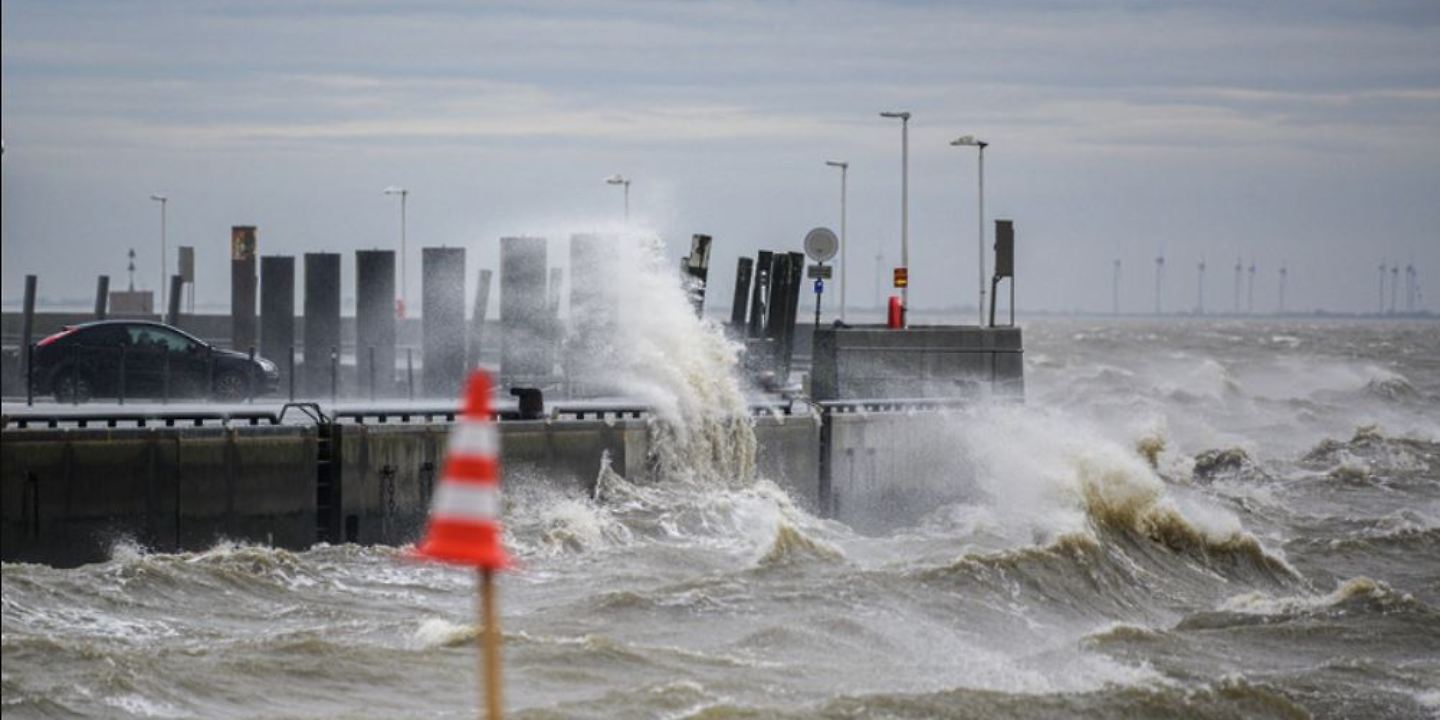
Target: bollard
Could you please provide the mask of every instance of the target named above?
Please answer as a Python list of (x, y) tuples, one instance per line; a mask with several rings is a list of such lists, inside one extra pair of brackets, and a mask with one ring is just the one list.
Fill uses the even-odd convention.
[(333, 406), (336, 402), (338, 397), (338, 382), (339, 362), (338, 349), (332, 346), (330, 355), (331, 365), (331, 401)]
[(295, 399), (295, 367), (296, 349), (293, 344), (289, 346), (288, 367), (287, 375), (288, 379), (289, 401), (294, 403)]
[(368, 373), (369, 397), (372, 402), (376, 399), (375, 376), (375, 348), (373, 345), (368, 347)]
[(127, 355), (125, 347), (122, 345), (118, 348), (119, 352), (119, 379), (117, 392), (118, 396), (118, 404), (124, 406), (126, 399), (126, 367)]
[(896, 296), (889, 296), (889, 302), (887, 320), (887, 327), (890, 329), (900, 329), (904, 327), (903, 308), (900, 298)]
[(413, 353), (412, 348), (407, 348), (406, 352), (407, 368), (407, 378), (408, 396), (410, 400), (414, 401), (414, 386), (413, 363)]
[(26, 355), (25, 374), (27, 406), (33, 406), (34, 396), (33, 360), (35, 345), (31, 344), (26, 346)]
[(72, 404), (78, 406), (79, 402), (79, 342), (74, 342), (71, 347), (71, 359), (70, 376), (72, 400)]

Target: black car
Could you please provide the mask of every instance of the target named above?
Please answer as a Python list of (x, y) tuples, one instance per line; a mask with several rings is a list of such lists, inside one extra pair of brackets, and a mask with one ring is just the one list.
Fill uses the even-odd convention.
[(74, 325), (41, 340), (34, 349), (32, 383), (37, 394), (50, 394), (60, 401), (83, 401), (92, 398), (211, 398), (230, 401), (276, 392), (279, 374), (273, 361), (210, 345), (177, 328), (156, 321), (108, 320)]

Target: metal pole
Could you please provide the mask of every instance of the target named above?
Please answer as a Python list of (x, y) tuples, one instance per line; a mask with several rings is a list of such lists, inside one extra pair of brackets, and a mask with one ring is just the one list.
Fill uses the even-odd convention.
[(628, 179), (623, 183), (624, 189), (624, 215), (626, 224), (628, 225), (630, 218), (629, 189), (631, 183)]
[(126, 398), (126, 359), (127, 359), (125, 347), (123, 345), (118, 348), (119, 352), (119, 379), (117, 392), (118, 400), (118, 404), (124, 406)]
[(373, 402), (376, 398), (375, 375), (375, 349), (373, 345), (368, 347), (368, 379), (370, 400)]
[(158, 282), (160, 294), (160, 303), (158, 307), (163, 308), (167, 307), (166, 302), (166, 280), (167, 228), (167, 208), (168, 198), (160, 196), (161, 222), (161, 250), (159, 262), (161, 271)]
[(401, 236), (400, 240), (401, 290), (401, 303), (408, 314), (408, 293), (406, 252), (407, 238), (407, 208), (408, 190), (401, 190), (400, 194), (401, 200)]
[(977, 259), (979, 298), (978, 312), (979, 316), (979, 324), (984, 325), (985, 299), (986, 295), (985, 286), (985, 258), (984, 243), (985, 231), (984, 208), (984, 153), (988, 143), (982, 141), (977, 144), (979, 148), (978, 179), (978, 214), (979, 218), (978, 229)]
[(906, 268), (907, 276), (905, 285), (902, 289), (902, 327), (908, 327), (909, 315), (908, 290), (909, 286), (908, 271), (909, 267), (908, 256), (908, 123), (909, 117), (907, 113), (902, 119), (902, 252), (901, 265)]
[(288, 368), (287, 373), (289, 397), (289, 402), (294, 402), (296, 382), (295, 377), (295, 367), (296, 349), (294, 345), (290, 345), (289, 349)]
[(408, 398), (413, 401), (414, 397), (413, 351), (414, 348), (406, 347), (407, 373), (407, 378)]

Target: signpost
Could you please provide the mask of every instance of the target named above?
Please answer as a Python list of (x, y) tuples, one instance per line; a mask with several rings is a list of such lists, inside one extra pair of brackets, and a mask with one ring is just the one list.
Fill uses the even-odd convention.
[(825, 227), (817, 227), (808, 232), (804, 240), (805, 253), (817, 263), (809, 267), (808, 276), (814, 280), (814, 291), (816, 299), (815, 326), (818, 329), (820, 323), (821, 301), (824, 288), (824, 280), (832, 277), (833, 267), (825, 265), (826, 261), (832, 259), (838, 250), (839, 242), (834, 232)]

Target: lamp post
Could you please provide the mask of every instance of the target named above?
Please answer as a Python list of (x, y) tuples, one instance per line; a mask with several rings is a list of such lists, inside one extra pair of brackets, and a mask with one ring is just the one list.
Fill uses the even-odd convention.
[(398, 195), (400, 199), (400, 280), (401, 290), (399, 302), (399, 316), (404, 317), (408, 303), (406, 251), (407, 209), (408, 190), (398, 186), (389, 186), (381, 192), (385, 195)]
[(166, 212), (168, 200), (166, 196), (158, 194), (151, 194), (150, 199), (160, 204), (160, 241), (161, 247), (159, 265), (161, 271), (159, 277), (159, 307), (163, 313), (166, 306), (166, 290), (167, 280), (165, 271), (166, 265), (166, 230)]
[(902, 182), (901, 205), (902, 214), (901, 221), (901, 266), (905, 268), (907, 275), (905, 285), (901, 288), (902, 292), (901, 302), (903, 325), (908, 328), (909, 311), (908, 294), (909, 281), (908, 276), (909, 265), (908, 260), (908, 121), (912, 114), (908, 111), (888, 111), (879, 113), (882, 118), (900, 119), (902, 123)]
[(619, 174), (614, 174), (606, 178), (605, 182), (610, 185), (623, 186), (624, 204), (624, 218), (626, 223), (629, 224), (629, 188), (632, 181)]
[(846, 222), (847, 218), (846, 205), (848, 162), (842, 161), (826, 161), (827, 166), (839, 168), (841, 172), (841, 212), (840, 235), (840, 290), (839, 294), (840, 314), (841, 322), (845, 321), (846, 299), (846, 277), (848, 265), (846, 261)]
[(978, 148), (978, 229), (977, 264), (978, 272), (979, 324), (984, 325), (984, 311), (986, 291), (985, 286), (985, 264), (984, 241), (985, 234), (984, 209), (984, 152), (989, 143), (978, 139), (971, 135), (965, 135), (951, 142), (952, 146), (964, 147), (973, 146)]

